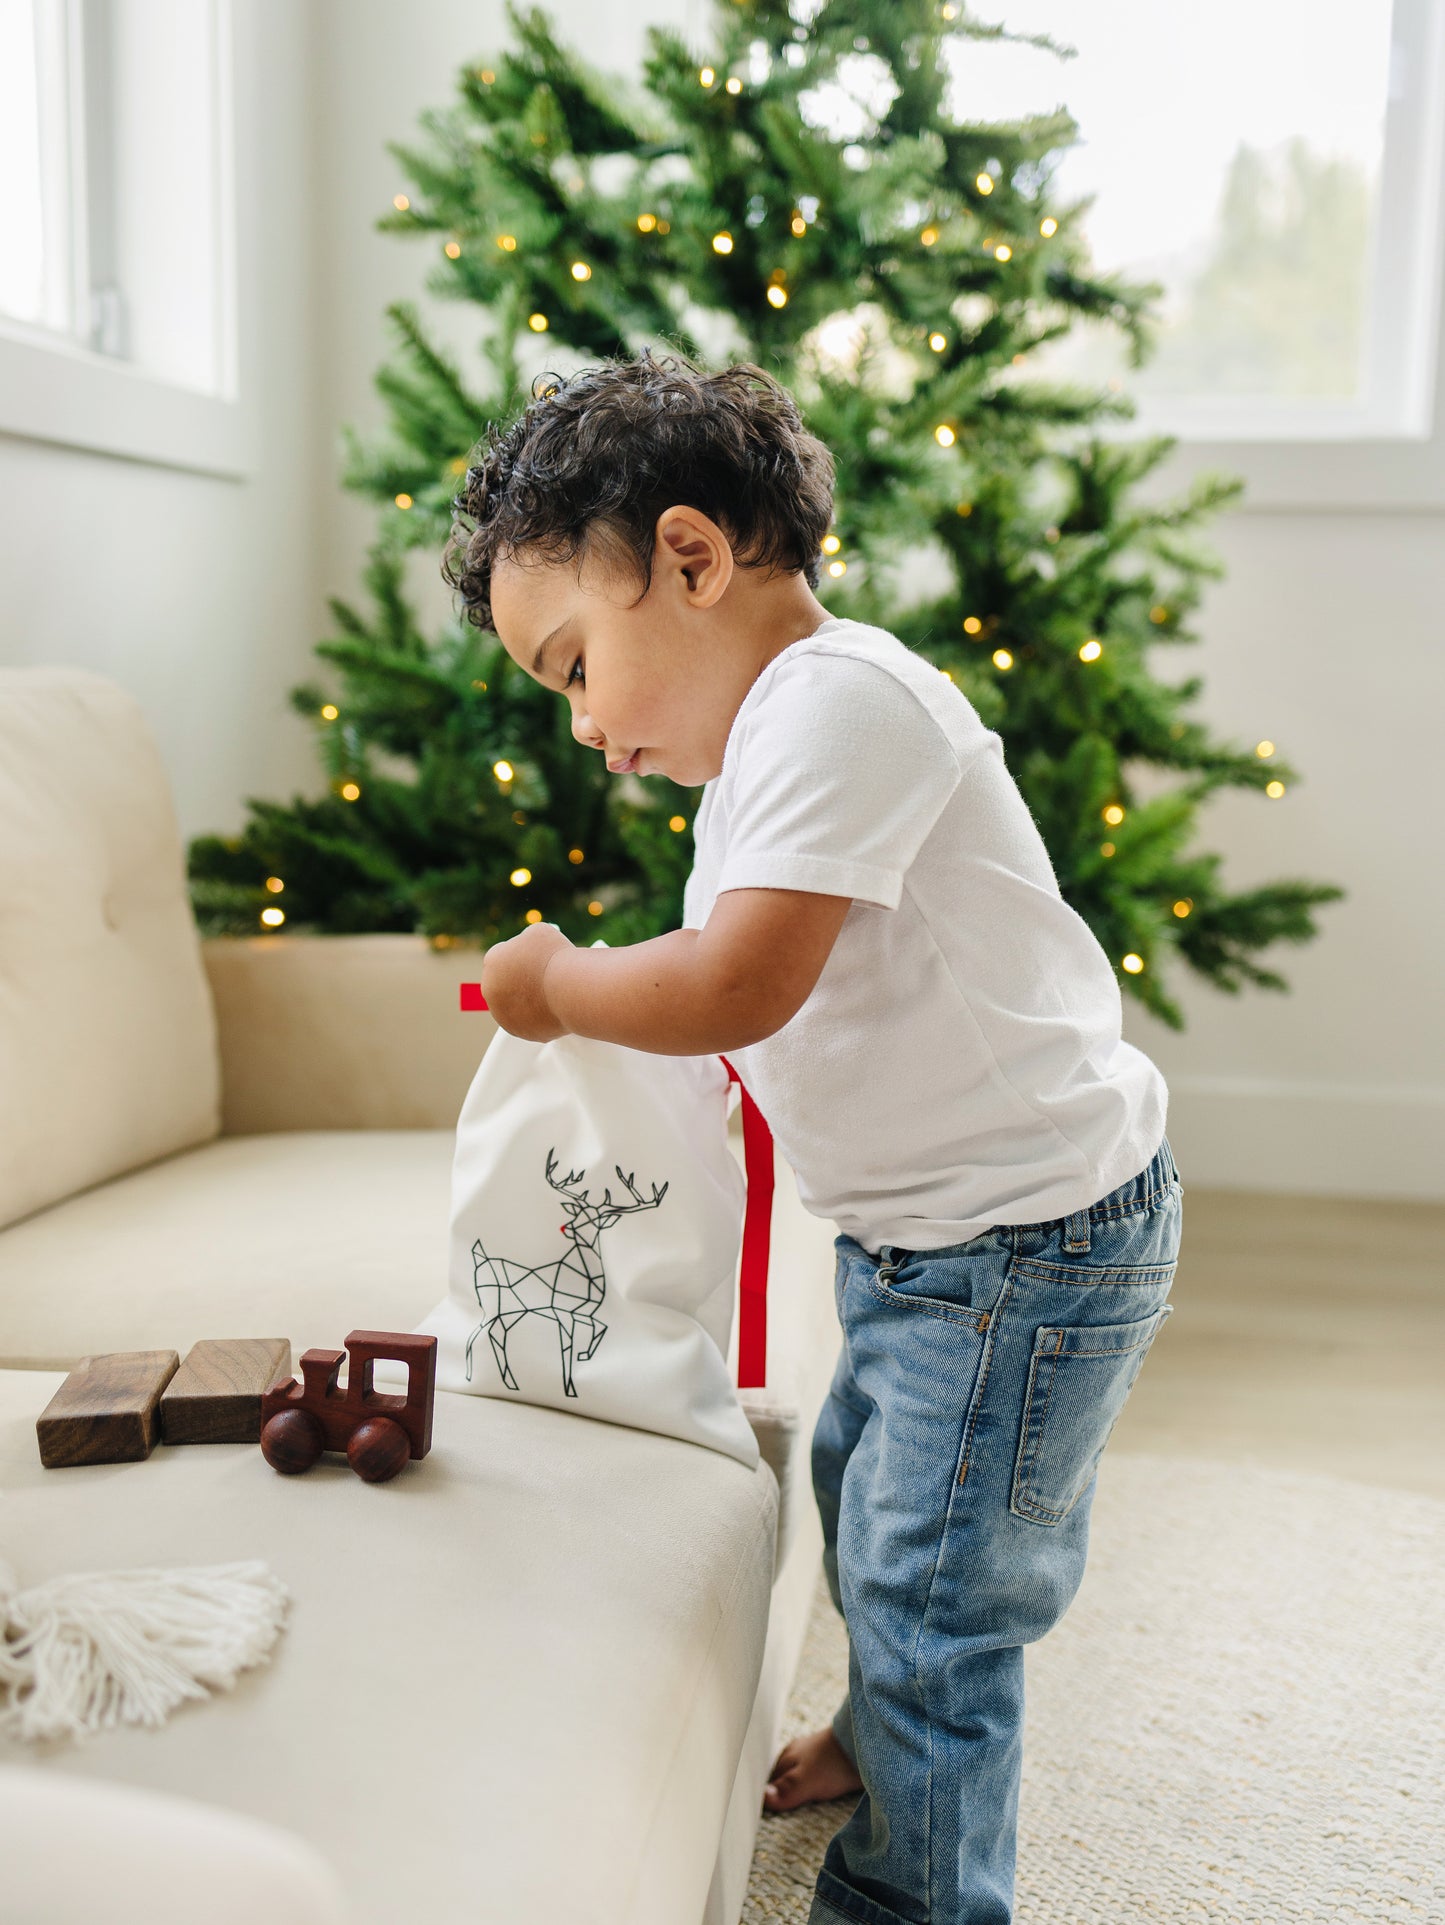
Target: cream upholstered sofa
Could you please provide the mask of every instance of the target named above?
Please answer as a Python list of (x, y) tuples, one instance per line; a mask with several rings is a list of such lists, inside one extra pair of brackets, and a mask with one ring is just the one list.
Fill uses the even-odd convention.
[[(724, 1455), (652, 1434), (497, 1400), (439, 1395), (431, 1457), (389, 1485), (365, 1486), (337, 1461), (281, 1480), (250, 1446), (160, 1447), (146, 1463), (43, 1472), (33, 1424), (67, 1368), (85, 1354), (251, 1334), (336, 1346), (353, 1326), (410, 1329), (444, 1291), (452, 1126), (490, 1022), (458, 1011), (457, 983), (476, 976), (477, 956), (398, 936), (198, 942), (186, 897), (181, 846), (161, 762), (136, 701), (110, 680), (79, 669), (0, 669), (0, 1550), (27, 1585), (68, 1571), (264, 1558), (293, 1592), (291, 1619), (272, 1661), (165, 1724), (39, 1749), (0, 1744), (0, 1837), (26, 1841), (8, 1860), (7, 1921), (51, 1925), (116, 1913), (102, 1904), (156, 1842), (150, 1925), (196, 1915), (178, 1871), (211, 1865), (234, 1895), (251, 1865), (263, 1905), (277, 1866), (296, 1868), (289, 1919), (406, 1925), (729, 1925), (739, 1915), (766, 1776), (818, 1572), (819, 1528), (807, 1491), (807, 1440), (837, 1353), (830, 1231), (804, 1214), (782, 1170), (775, 1216), (769, 1383), (801, 1415), (787, 1450), (750, 1472)], [(104, 1842), (126, 1838), (123, 1867)]]

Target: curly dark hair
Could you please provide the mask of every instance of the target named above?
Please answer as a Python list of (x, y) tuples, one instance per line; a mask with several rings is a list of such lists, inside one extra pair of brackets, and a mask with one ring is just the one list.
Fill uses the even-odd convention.
[(726, 532), (739, 564), (803, 575), (810, 588), (819, 581), (821, 544), (831, 522), (835, 473), (832, 455), (805, 427), (797, 404), (776, 379), (754, 363), (739, 363), (712, 374), (677, 353), (656, 358), (647, 347), (633, 360), (611, 359), (566, 378), (550, 373), (535, 378), (532, 402), (504, 433), (490, 423), (453, 505), (453, 525), (441, 565), (444, 578), (460, 592), (467, 620), (492, 632), (491, 581), (495, 561), (527, 549), (546, 561), (585, 561), (595, 542), (631, 568), (644, 597), (651, 585), (656, 519), (668, 507), (683, 501), (707, 514)]

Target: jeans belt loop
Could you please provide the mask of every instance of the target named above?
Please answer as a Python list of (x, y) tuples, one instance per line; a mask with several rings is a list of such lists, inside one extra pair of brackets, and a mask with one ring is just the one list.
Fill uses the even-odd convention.
[(1091, 1247), (1089, 1213), (1085, 1210), (1073, 1213), (1064, 1220), (1063, 1248), (1070, 1253), (1087, 1253)]

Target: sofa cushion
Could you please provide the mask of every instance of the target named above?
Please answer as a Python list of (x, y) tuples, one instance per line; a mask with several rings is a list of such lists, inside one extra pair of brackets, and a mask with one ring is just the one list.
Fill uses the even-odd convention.
[(302, 1129), (454, 1129), (471, 1081), (496, 1028), (489, 1014), (459, 1009), (459, 985), (480, 976), (480, 951), (459, 945), (435, 951), (424, 937), (393, 932), (343, 935), (265, 935), (208, 939), (201, 947), (216, 1010), (222, 1077), (222, 1130), (227, 1135)]
[(215, 1136), (219, 1127), (218, 1065), (214, 1016), (187, 891), (182, 848), (165, 773), (140, 707), (133, 697), (109, 679), (76, 668), (0, 668), (0, 1145), (0, 1226), (12, 1222), (80, 1189)]
[(767, 1627), (777, 1496), (772, 1472), (686, 1442), (530, 1406), (440, 1393), (431, 1455), (386, 1485), (366, 1486), (336, 1457), (293, 1479), (278, 1477), (251, 1446), (160, 1447), (147, 1463), (42, 1471), (33, 1420), (60, 1380), (46, 1373), (0, 1373), (0, 1469), (7, 1551), (25, 1584), (75, 1570), (264, 1558), (293, 1591), (295, 1605), (274, 1659), (210, 1702), (182, 1707), (162, 1729), (101, 1733), (81, 1746), (47, 1747), (44, 1768), (190, 1796), (278, 1824), (310, 1841), (338, 1872), (360, 1922), (464, 1925), (486, 1918), (523, 1925), (674, 1925), (701, 1918), (759, 1673)]
[(112, 1350), (170, 1348), (182, 1353), (201, 1337), (289, 1337), (296, 1355), (309, 1346), (338, 1347), (352, 1327), (410, 1330), (446, 1289), (448, 1214), (453, 1131), (302, 1132), (218, 1139), (88, 1191), (0, 1232), (0, 1366), (70, 1369), (83, 1355)]

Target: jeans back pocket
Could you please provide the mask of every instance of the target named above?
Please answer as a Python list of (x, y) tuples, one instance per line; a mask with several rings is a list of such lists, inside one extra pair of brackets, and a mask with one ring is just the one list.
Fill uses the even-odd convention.
[(1148, 1350), (1174, 1306), (1167, 1303), (1150, 1315), (1133, 1322), (1075, 1327), (1042, 1326), (1035, 1334), (1009, 1508), (1017, 1515), (1045, 1525), (1056, 1525), (1073, 1507), (1089, 1483)]

